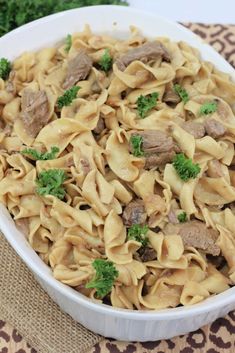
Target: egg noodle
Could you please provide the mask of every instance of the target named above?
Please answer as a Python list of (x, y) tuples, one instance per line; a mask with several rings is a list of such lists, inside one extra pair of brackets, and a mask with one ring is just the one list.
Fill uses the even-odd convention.
[(30, 244), (44, 262), (50, 266), (55, 278), (94, 300), (100, 301), (115, 307), (139, 310), (158, 309), (194, 304), (226, 290), (235, 283), (235, 161), (234, 154), (235, 132), (235, 118), (232, 105), (235, 101), (235, 87), (228, 75), (217, 70), (212, 63), (200, 60), (199, 51), (183, 42), (173, 42), (167, 38), (147, 39), (133, 26), (129, 40), (120, 40), (104, 35), (95, 35), (87, 25), (81, 33), (75, 33), (57, 46), (33, 52), (25, 52), (12, 63), (10, 77), (0, 80), (0, 200), (7, 207), (17, 226), (26, 236)]

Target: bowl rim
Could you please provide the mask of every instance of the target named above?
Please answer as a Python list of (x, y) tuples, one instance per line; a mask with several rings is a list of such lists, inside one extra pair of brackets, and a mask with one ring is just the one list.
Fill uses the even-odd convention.
[[(12, 236), (12, 233), (22, 235), (16, 227), (14, 222), (5, 206), (0, 203), (0, 227), (5, 237), (28, 267), (39, 277), (42, 282), (46, 282), (49, 286), (69, 299), (95, 312), (102, 313), (106, 315), (125, 319), (144, 320), (153, 321), (171, 319), (178, 319), (201, 314), (218, 309), (234, 302), (235, 306), (235, 286), (215, 296), (211, 296), (207, 299), (197, 304), (186, 306), (156, 310), (134, 310), (117, 308), (102, 303), (98, 303), (55, 279), (52, 275), (52, 271), (45, 271), (43, 266), (38, 267), (35, 262), (30, 259), (23, 248), (23, 244), (17, 242), (17, 237)], [(76, 13), (80, 14), (84, 11), (102, 11), (107, 9), (122, 12), (129, 12), (130, 14), (143, 15), (147, 17), (151, 17), (156, 20), (159, 19), (185, 33), (203, 44), (208, 51), (210, 51), (217, 60), (224, 64), (226, 63), (230, 75), (235, 82), (235, 69), (218, 53), (214, 49), (195, 34), (180, 24), (170, 20), (162, 16), (138, 9), (130, 7), (111, 5), (99, 5), (97, 6), (90, 6), (59, 12), (33, 21), (11, 31), (0, 38), (0, 44), (9, 38), (13, 37), (19, 33), (32, 29), (54, 19), (64, 16), (68, 16), (72, 13)], [(39, 258), (35, 251), (30, 246), (30, 250)], [(46, 266), (41, 259), (42, 265)], [(8, 217), (8, 222), (5, 221)]]

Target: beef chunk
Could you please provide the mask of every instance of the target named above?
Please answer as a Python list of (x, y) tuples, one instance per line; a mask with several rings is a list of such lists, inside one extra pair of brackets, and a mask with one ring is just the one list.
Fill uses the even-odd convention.
[(88, 159), (84, 158), (81, 158), (80, 160), (81, 166), (82, 172), (83, 170), (84, 175), (86, 175), (91, 171), (91, 167), (89, 162)]
[[(137, 136), (141, 136), (143, 138), (142, 149), (144, 151), (146, 158), (145, 165), (145, 169), (150, 169), (160, 165), (163, 165), (169, 162), (172, 162), (173, 157), (174, 157), (176, 152), (180, 152), (178, 147), (173, 140), (171, 136), (167, 135), (166, 133), (159, 130), (144, 130), (146, 131), (136, 132), (131, 135)], [(132, 145), (130, 145), (131, 153), (132, 151)]]
[(220, 250), (219, 246), (215, 244), (215, 242), (218, 236), (218, 232), (216, 230), (212, 229), (208, 229), (205, 224), (199, 221), (190, 221), (192, 222), (187, 222), (180, 227), (179, 234), (181, 236), (185, 246), (192, 246), (199, 249), (204, 250), (206, 253), (211, 254), (215, 256), (219, 255), (220, 251)]
[(224, 257), (222, 255), (216, 256), (214, 256), (209, 254), (208, 253), (207, 258), (218, 270), (220, 270), (226, 265), (226, 261)]
[(92, 59), (86, 54), (84, 50), (80, 50), (76, 56), (68, 62), (68, 66), (67, 73), (63, 86), (64, 89), (68, 89), (75, 85), (78, 81), (86, 79), (92, 67)]
[(163, 98), (163, 102), (165, 102), (169, 104), (178, 104), (181, 100), (178, 94), (175, 93), (173, 89), (171, 89), (167, 90), (164, 94)]
[(183, 129), (189, 133), (194, 136), (195, 140), (196, 139), (202, 138), (205, 134), (205, 128), (203, 124), (192, 121), (186, 121), (182, 126)]
[(154, 168), (158, 166), (164, 165), (167, 163), (171, 163), (175, 155), (175, 151), (171, 151), (169, 152), (165, 152), (157, 154), (147, 155), (146, 157), (145, 164), (144, 168), (147, 170)]
[(129, 64), (136, 60), (142, 61), (143, 63), (147, 63), (148, 61), (156, 59), (160, 57), (164, 60), (168, 62), (170, 62), (170, 56), (168, 52), (164, 46), (158, 41), (153, 41), (155, 42), (148, 42), (136, 48), (130, 50), (125, 54), (115, 61), (118, 67), (121, 71), (124, 71)]
[(146, 213), (143, 201), (139, 199), (135, 199), (137, 200), (131, 201), (125, 208), (122, 217), (123, 221), (126, 226), (131, 226), (135, 224), (140, 224), (138, 225), (144, 224), (147, 218), (147, 213)]
[(207, 134), (213, 138), (217, 138), (221, 137), (225, 134), (226, 130), (222, 123), (214, 119), (206, 119), (205, 122), (205, 129)]
[(181, 224), (177, 225), (168, 224), (164, 229), (164, 234), (179, 234), (183, 240), (184, 246), (191, 246), (204, 251), (208, 254), (215, 256), (220, 255), (220, 250), (219, 246), (215, 243), (218, 236), (218, 232), (216, 230), (209, 228), (202, 222), (195, 220)]
[(138, 251), (140, 261), (144, 262), (151, 261), (157, 258), (157, 254), (155, 250), (152, 248), (147, 246), (145, 247), (141, 247)]
[(105, 126), (104, 119), (100, 118), (99, 119), (97, 125), (93, 131), (95, 134), (100, 134), (105, 128)]
[(170, 223), (174, 224), (178, 224), (179, 222), (178, 218), (177, 218), (176, 214), (172, 208), (171, 208), (168, 214), (168, 219)]
[(174, 142), (171, 136), (167, 135), (165, 132), (158, 130), (147, 130), (132, 134), (134, 135), (143, 137), (143, 142), (142, 147), (143, 151), (147, 153), (157, 153), (168, 152), (174, 149)]
[(24, 125), (25, 129), (32, 137), (36, 137), (39, 132), (48, 122), (50, 117), (49, 112), (49, 105), (48, 98), (45, 91), (41, 91), (35, 92), (30, 89), (24, 89), (21, 100), (21, 107), (22, 111), (20, 117)]

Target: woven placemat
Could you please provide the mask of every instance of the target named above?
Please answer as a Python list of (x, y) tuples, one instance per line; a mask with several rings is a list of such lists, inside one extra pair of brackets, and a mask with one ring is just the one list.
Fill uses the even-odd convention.
[[(192, 333), (169, 340), (140, 343), (130, 343), (120, 342), (108, 339), (103, 339), (85, 329), (80, 325), (76, 323), (67, 315), (62, 313), (58, 307), (38, 285), (29, 271), (3, 238), (0, 235), (0, 353), (81, 353), (86, 351), (90, 353), (214, 353), (235, 353), (235, 312), (231, 313), (224, 318), (218, 319), (212, 324), (204, 327)], [(193, 24), (189, 23), (184, 25), (192, 30), (213, 46), (218, 51), (235, 67), (235, 26), (218, 25)], [(26, 342), (31, 343), (32, 349)], [(19, 335), (19, 331), (24, 338)]]
[(10, 246), (1, 233), (0, 235), (0, 318), (8, 322), (20, 332), (24, 336), (28, 343), (37, 348), (38, 353), (82, 353), (91, 347), (101, 339), (99, 336), (92, 333), (77, 323), (68, 315), (63, 313), (38, 284), (29, 270)]

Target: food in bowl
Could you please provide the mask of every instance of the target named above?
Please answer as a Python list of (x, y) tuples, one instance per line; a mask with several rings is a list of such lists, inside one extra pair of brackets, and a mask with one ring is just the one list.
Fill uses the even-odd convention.
[(121, 308), (141, 310), (166, 308), (194, 304), (229, 288), (235, 281), (234, 201), (235, 197), (234, 151), (235, 119), (232, 108), (235, 96), (235, 86), (227, 75), (215, 69), (212, 63), (202, 61), (198, 51), (184, 42), (174, 42), (167, 38), (146, 39), (133, 26), (130, 38), (126, 40), (93, 34), (87, 25), (83, 32), (69, 35), (61, 45), (23, 54), (11, 64), (5, 57), (0, 62), (1, 152), (0, 195), (18, 227), (26, 236), (31, 246), (52, 269), (54, 277), (92, 299)]

